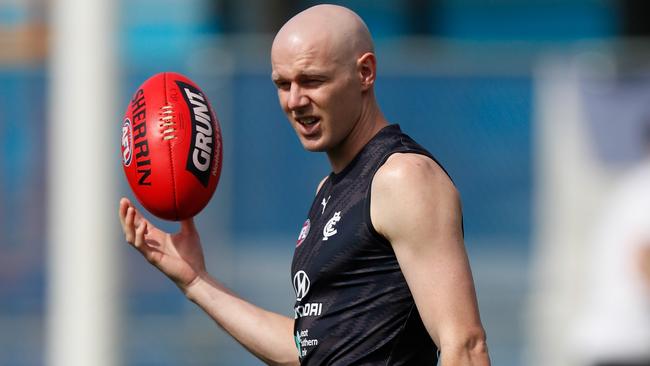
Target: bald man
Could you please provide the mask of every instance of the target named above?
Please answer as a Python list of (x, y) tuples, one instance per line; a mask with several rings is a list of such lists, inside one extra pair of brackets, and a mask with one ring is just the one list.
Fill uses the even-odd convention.
[(489, 365), (485, 333), (480, 320), (473, 281), (463, 242), (461, 206), (458, 193), (447, 174), (429, 153), (401, 131), (398, 125), (389, 125), (377, 104), (374, 93), (376, 62), (371, 36), (363, 21), (349, 9), (332, 5), (319, 5), (301, 12), (286, 23), (275, 37), (272, 47), (272, 77), (277, 89), (280, 104), (305, 150), (326, 153), (333, 171), (319, 183), (315, 199), (299, 234), (292, 265), (292, 280), (296, 296), (293, 318), (266, 311), (239, 298), (207, 273), (198, 234), (191, 219), (181, 223), (181, 231), (173, 235), (162, 232), (144, 219), (126, 199), (121, 199), (119, 213), (126, 239), (225, 330), (262, 361), (276, 365), (436, 365), (439, 354), (442, 366), (471, 365)]

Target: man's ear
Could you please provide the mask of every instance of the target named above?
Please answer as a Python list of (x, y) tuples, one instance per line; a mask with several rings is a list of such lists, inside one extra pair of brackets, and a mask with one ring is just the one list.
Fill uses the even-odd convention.
[(375, 53), (367, 52), (357, 59), (357, 68), (359, 77), (361, 82), (362, 90), (365, 91), (371, 88), (374, 84), (376, 77), (376, 58), (374, 54)]

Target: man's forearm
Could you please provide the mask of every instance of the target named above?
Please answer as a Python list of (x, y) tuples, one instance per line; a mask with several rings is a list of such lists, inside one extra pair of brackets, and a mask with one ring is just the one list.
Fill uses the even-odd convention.
[(238, 297), (219, 282), (208, 276), (204, 276), (199, 278), (188, 287), (184, 292), (189, 299), (203, 309), (213, 320), (236, 340), (257, 357), (266, 363), (272, 365), (299, 365), (297, 351), (293, 339), (293, 326), (294, 320), (288, 317), (262, 309)]

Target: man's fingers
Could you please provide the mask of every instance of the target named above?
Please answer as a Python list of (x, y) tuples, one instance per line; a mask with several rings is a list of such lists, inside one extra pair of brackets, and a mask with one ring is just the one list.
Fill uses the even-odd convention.
[(123, 230), (124, 230), (125, 224), (126, 215), (127, 211), (130, 206), (130, 201), (124, 197), (120, 199), (119, 205), (118, 214)]
[(123, 227), (125, 235), (125, 238), (128, 243), (133, 245), (135, 241), (135, 224), (134, 226), (135, 209), (132, 207), (128, 207), (125, 215)]
[(156, 250), (148, 245), (145, 238), (149, 233), (150, 228), (154, 230), (153, 236), (159, 235), (159, 233), (155, 227), (150, 225), (138, 212), (127, 199), (122, 199), (120, 202), (120, 218), (125, 235), (126, 241), (135, 248), (149, 261), (153, 263), (153, 261), (156, 255)]
[(142, 220), (142, 216), (140, 214), (131, 203), (128, 199), (123, 197), (120, 201), (119, 206), (119, 215), (120, 221), (123, 227), (125, 224), (125, 220), (128, 208), (129, 209), (130, 208), (134, 209), (135, 213), (135, 215), (134, 222), (136, 226), (139, 225), (140, 221)]
[(146, 220), (142, 220), (140, 225), (138, 225), (135, 234), (135, 241), (134, 245), (141, 254), (150, 262), (155, 265), (157, 265), (155, 262), (155, 249), (150, 247), (147, 245), (145, 237), (148, 231), (148, 223)]
[(134, 211), (134, 223), (137, 228), (141, 223), (141, 222), (145, 221), (142, 216), (138, 211), (138, 210), (133, 207)]
[(142, 221), (137, 227), (135, 231), (135, 237), (134, 246), (139, 250), (144, 253), (143, 250), (146, 249), (146, 245), (144, 235), (145, 237), (147, 223), (145, 222), (147, 221)]

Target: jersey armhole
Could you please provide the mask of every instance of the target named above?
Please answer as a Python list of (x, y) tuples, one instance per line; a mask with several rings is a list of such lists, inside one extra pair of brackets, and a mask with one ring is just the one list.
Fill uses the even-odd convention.
[(394, 150), (387, 153), (379, 162), (372, 173), (369, 185), (365, 195), (364, 211), (366, 226), (371, 235), (387, 246), (392, 249), (392, 247), (388, 239), (378, 232), (375, 228), (372, 222), (370, 210), (372, 186), (377, 171), (383, 166), (390, 156), (397, 153), (410, 153), (422, 155), (430, 158), (439, 164), (435, 158), (423, 151), (412, 150), (406, 147)]
[[(453, 180), (451, 176), (440, 162), (426, 150), (422, 151), (412, 149), (403, 145), (406, 145), (402, 139), (402, 147), (389, 152), (384, 156), (382, 158), (377, 165), (371, 175), (370, 183), (365, 196), (365, 206), (364, 211), (366, 226), (370, 233), (381, 242), (392, 248), (390, 242), (381, 233), (377, 232), (372, 222), (370, 211), (372, 185), (376, 172), (383, 166), (390, 156), (396, 153), (409, 153), (423, 155), (433, 160), (438, 165), (454, 184)], [(464, 237), (464, 221), (461, 216), (461, 228)], [(324, 184), (327, 179), (327, 176), (323, 182)]]
[(372, 222), (370, 209), (371, 205), (371, 198), (372, 186), (376, 172), (382, 167), (390, 156), (397, 151), (392, 151), (384, 155), (372, 172), (370, 182), (365, 194), (364, 210), (363, 210), (365, 217), (366, 228), (374, 238), (384, 245), (392, 249), (392, 247), (388, 239), (378, 232), (375, 228)]

